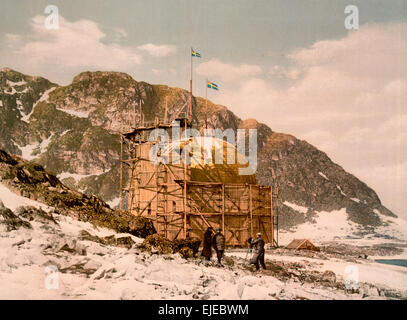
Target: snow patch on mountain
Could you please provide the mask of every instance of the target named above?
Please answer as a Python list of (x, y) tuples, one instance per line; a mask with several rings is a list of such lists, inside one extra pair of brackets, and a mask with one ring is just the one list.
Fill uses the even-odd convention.
[(308, 212), (308, 208), (292, 203), (288, 202), (289, 201), (284, 201), (283, 204), (291, 208), (296, 211), (300, 212), (304, 214)]
[(99, 176), (106, 173), (110, 171), (112, 169), (108, 169), (108, 170), (98, 172), (91, 174), (80, 174), (68, 172), (62, 172), (56, 176), (61, 180), (68, 178), (73, 178), (77, 184), (81, 179), (93, 176)]
[(317, 212), (313, 222), (308, 222), (297, 226), (289, 231), (283, 230), (279, 230), (279, 245), (286, 245), (295, 238), (306, 238), (316, 243), (331, 241), (338, 241), (351, 240), (361, 245), (364, 240), (370, 243), (380, 243), (392, 239), (392, 241), (407, 241), (407, 221), (401, 218), (396, 218), (383, 215), (377, 210), (376, 214), (380, 214), (380, 217), (385, 224), (372, 230), (366, 230), (363, 226), (353, 222), (348, 219), (348, 214), (345, 207), (341, 209), (328, 212)]
[(63, 172), (57, 175), (58, 179), (62, 180), (68, 178), (72, 178), (77, 182), (79, 182), (81, 179), (86, 178), (92, 176), (92, 174), (80, 174), (65, 172)]
[(281, 230), (279, 236), (280, 244), (285, 245), (289, 243), (294, 238), (307, 238), (313, 241), (320, 241), (337, 240), (342, 238), (346, 238), (354, 233), (358, 230), (358, 224), (351, 222), (348, 218), (346, 208), (342, 208), (342, 209), (329, 212), (318, 212), (313, 222), (309, 222), (299, 225), (294, 228), (294, 232), (285, 231)]
[(111, 208), (115, 208), (119, 206), (120, 202), (120, 197), (117, 197), (112, 200), (107, 202), (107, 203)]
[(347, 196), (343, 191), (341, 187), (338, 185), (336, 185), (337, 188), (343, 196)]
[(20, 147), (18, 148), (21, 150), (23, 159), (32, 160), (36, 158), (42, 153), (44, 152), (50, 143), (52, 138), (54, 134), (52, 133), (48, 138), (44, 139), (41, 143), (27, 144), (26, 146)]
[(376, 229), (376, 233), (401, 240), (406, 241), (407, 241), (407, 221), (399, 217), (396, 218), (387, 216), (381, 215), (381, 219), (386, 224), (383, 226), (381, 226)]
[(62, 111), (71, 115), (81, 118), (88, 118), (89, 116), (89, 112), (83, 111), (79, 111), (71, 110), (67, 109), (57, 108), (57, 110)]
[(6, 81), (7, 85), (11, 87), (24, 85), (27, 84), (26, 81), (22, 80), (22, 81), (15, 82), (8, 80)]
[(49, 97), (49, 95), (52, 91), (56, 89), (56, 87), (51, 87), (51, 88), (45, 91), (42, 95), (35, 103), (32, 108), (31, 112), (25, 115), (25, 113), (22, 117), (21, 120), (27, 122), (29, 122), (29, 119), (33, 113), (37, 104), (43, 101), (48, 101)]
[(323, 173), (322, 172), (318, 172), (318, 174), (324, 178), (325, 180), (329, 180), (327, 176)]
[(16, 90), (14, 87), (10, 87), (11, 89), (11, 91), (7, 90), (4, 90), (4, 94), (11, 95), (13, 95), (18, 92)]

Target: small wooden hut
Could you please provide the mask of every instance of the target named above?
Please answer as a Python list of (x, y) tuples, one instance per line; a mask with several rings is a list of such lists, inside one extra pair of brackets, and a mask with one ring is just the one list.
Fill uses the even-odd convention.
[(300, 249), (305, 250), (319, 251), (321, 250), (310, 241), (311, 240), (305, 239), (295, 239), (285, 247), (289, 249), (302, 250)]

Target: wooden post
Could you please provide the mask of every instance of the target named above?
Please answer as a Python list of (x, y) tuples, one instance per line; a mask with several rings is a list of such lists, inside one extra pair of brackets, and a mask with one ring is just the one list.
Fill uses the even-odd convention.
[(271, 229), (271, 245), (274, 246), (274, 225), (273, 208), (273, 190), (271, 185), (270, 188), (270, 211)]
[(119, 199), (120, 199), (120, 203), (119, 207), (121, 211), (122, 209), (122, 196), (123, 192), (122, 188), (123, 172), (123, 137), (121, 133), (120, 135), (120, 190), (119, 188), (120, 192)]
[(133, 127), (136, 128), (136, 106), (134, 102), (133, 109)]
[(188, 119), (190, 114), (191, 118), (191, 122), (192, 120), (192, 93), (193, 75), (193, 67), (192, 50), (193, 50), (191, 46), (191, 58), (190, 56), (191, 62), (191, 71), (190, 88), (190, 103), (189, 112), (187, 112), (187, 114), (186, 118)]
[(279, 199), (278, 196), (279, 191), (277, 186), (276, 189), (276, 228), (277, 226), (276, 242), (277, 248), (278, 246), (278, 230), (279, 232), (278, 227), (278, 200)]
[(141, 126), (144, 126), (144, 114), (142, 108), (142, 101), (140, 98), (139, 102), (140, 110), (140, 120)]
[[(187, 156), (184, 148), (184, 160), (183, 158), (184, 166), (184, 184), (183, 197), (183, 201), (184, 221), (184, 240), (187, 236), (187, 166), (186, 162)], [(185, 122), (185, 130), (186, 128), (186, 120)]]
[(167, 119), (168, 105), (168, 96), (166, 96), (165, 103), (165, 110), (164, 119), (164, 123), (167, 123)]
[[(205, 109), (207, 113), (207, 106), (208, 102), (207, 93), (208, 84), (208, 80), (206, 78), (205, 87)], [(208, 126), (207, 123), (208, 119), (206, 114), (205, 119), (205, 127), (207, 130)]]
[(208, 80), (209, 79), (206, 79), (205, 86), (205, 110), (207, 110), (207, 104), (208, 100), (207, 96)]
[[(183, 203), (184, 211), (184, 222), (183, 220), (184, 226), (184, 238), (188, 237), (187, 236), (187, 208), (186, 204), (187, 198), (187, 182), (185, 178), (184, 179), (184, 199)], [(186, 175), (185, 173), (184, 178)], [(184, 165), (186, 168), (185, 164)]]
[(226, 185), (222, 184), (222, 231), (225, 236), (226, 236), (225, 233), (225, 186)]
[(130, 129), (131, 127), (131, 119), (130, 110), (130, 106), (129, 104), (128, 111), (128, 125)]
[(164, 204), (164, 218), (163, 216), (164, 224), (164, 232), (166, 239), (168, 236), (168, 227), (167, 223), (168, 207), (168, 170), (166, 166), (165, 167), (165, 177), (164, 182), (165, 180), (165, 185)]
[(250, 220), (250, 237), (254, 236), (253, 235), (253, 219), (252, 202), (252, 185), (250, 185), (249, 188), (249, 204)]

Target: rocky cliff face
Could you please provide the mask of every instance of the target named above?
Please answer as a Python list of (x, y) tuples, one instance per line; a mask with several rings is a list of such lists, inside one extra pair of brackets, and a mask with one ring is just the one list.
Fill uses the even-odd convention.
[[(42, 78), (27, 76), (9, 69), (0, 69), (0, 148), (41, 164), (60, 178), (69, 187), (112, 201), (118, 197), (119, 155), (120, 148), (118, 132), (129, 130), (129, 110), (140, 110), (140, 102), (147, 121), (164, 117), (165, 97), (168, 96), (168, 116), (173, 115), (188, 100), (188, 92), (181, 89), (135, 81), (128, 74), (112, 72), (84, 72), (75, 77), (70, 85), (62, 87)], [(345, 209), (350, 220), (371, 229), (381, 225), (383, 216), (395, 216), (382, 205), (376, 193), (364, 183), (331, 161), (327, 155), (306, 142), (287, 134), (274, 132), (267, 126), (252, 119), (242, 120), (225, 107), (210, 102), (206, 105), (204, 99), (195, 97), (193, 103), (195, 127), (201, 131), (204, 127), (221, 129), (258, 128), (258, 162), (257, 181), (262, 184), (271, 184), (279, 187), (280, 227), (286, 229), (307, 221), (312, 221), (317, 212)]]

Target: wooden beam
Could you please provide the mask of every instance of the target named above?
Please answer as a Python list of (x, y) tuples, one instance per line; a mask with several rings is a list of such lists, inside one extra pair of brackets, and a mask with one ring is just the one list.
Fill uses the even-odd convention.
[(253, 218), (252, 201), (252, 185), (250, 185), (249, 188), (249, 204), (250, 220), (250, 237), (254, 236), (253, 235)]
[(273, 208), (273, 190), (271, 186), (270, 189), (270, 210), (271, 234), (271, 244), (274, 245), (274, 225)]
[(223, 183), (222, 185), (222, 231), (225, 236), (225, 187)]
[(184, 224), (184, 239), (186, 239), (187, 235), (187, 189), (186, 170), (186, 165), (184, 162), (184, 186), (183, 193), (184, 197), (183, 198)]
[(154, 201), (158, 194), (157, 192), (152, 198), (152, 199), (149, 200), (147, 204), (143, 209), (138, 215), (141, 216), (147, 208), (149, 205), (150, 204)]
[(119, 200), (120, 198), (119, 207), (121, 211), (123, 208), (122, 204), (123, 192), (123, 161), (122, 163), (123, 157), (123, 137), (124, 136), (120, 135), (120, 160), (121, 158), (120, 165), (120, 195)]

